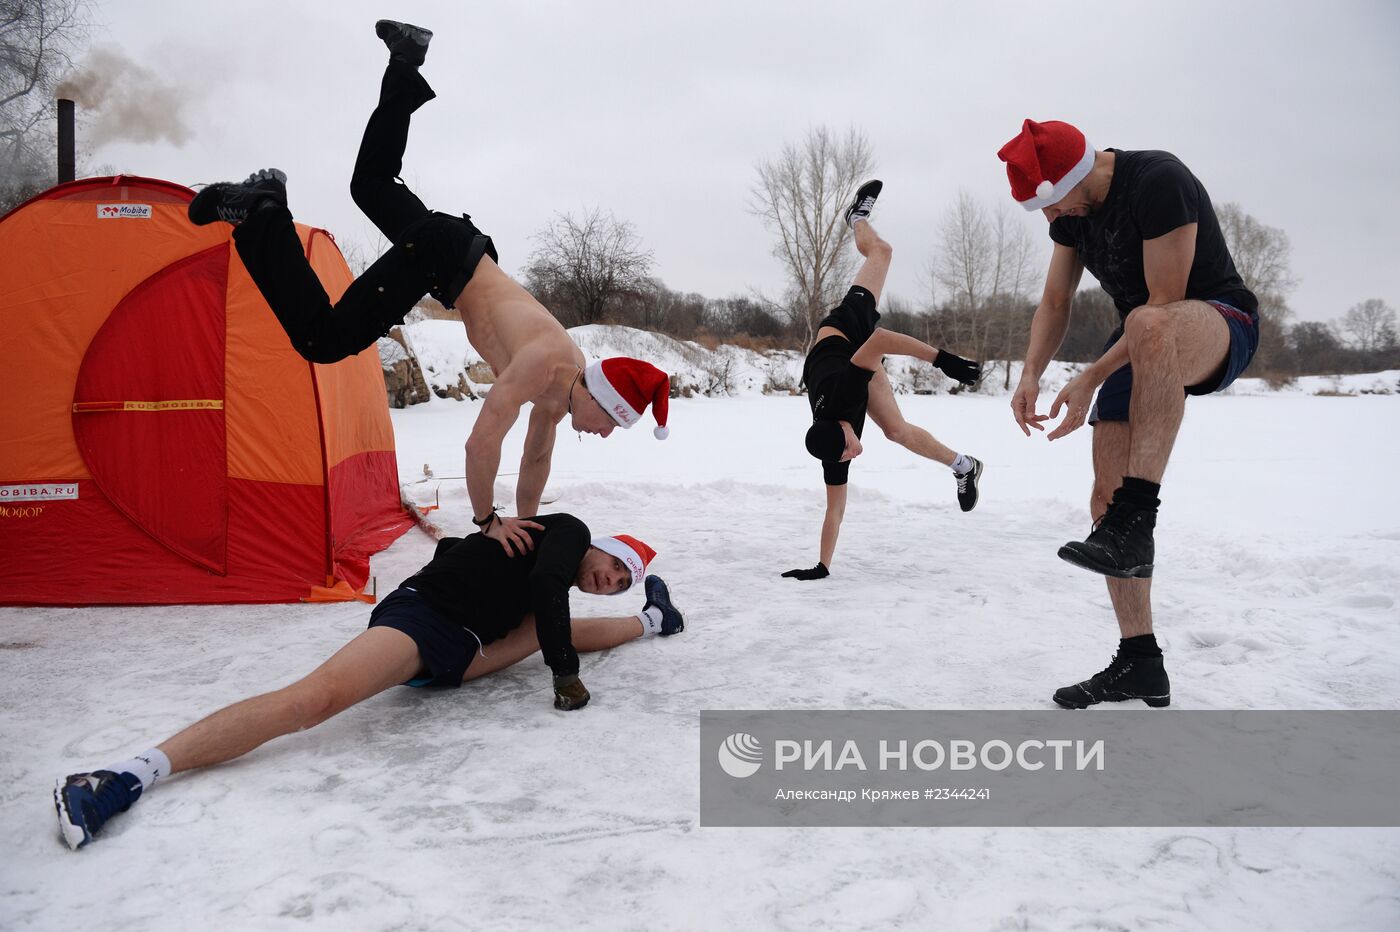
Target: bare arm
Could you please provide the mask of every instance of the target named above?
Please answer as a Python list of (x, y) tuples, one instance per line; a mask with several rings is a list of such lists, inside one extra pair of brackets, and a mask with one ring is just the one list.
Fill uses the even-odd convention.
[(555, 441), (557, 424), (552, 415), (537, 405), (531, 413), (521, 461), (516, 493), (517, 516), (529, 516), (538, 514), (542, 495), (551, 470), (552, 454)]
[(847, 497), (848, 485), (826, 485), (826, 509), (821, 533), (820, 556), (821, 563), (830, 568), (832, 562), (841, 524), (843, 520)]
[(1041, 300), (1034, 314), (1022, 378), (1033, 378), (1038, 381), (1054, 354), (1058, 349), (1068, 329), (1073, 298), (1082, 276), (1083, 267), (1074, 248), (1056, 243), (1054, 249)]
[(1031, 427), (1043, 431), (1041, 424), (1047, 417), (1036, 412), (1036, 402), (1039, 391), (1039, 381), (1054, 354), (1062, 342), (1069, 326), (1073, 298), (1084, 268), (1074, 248), (1057, 243), (1054, 248), (1041, 300), (1033, 316), (1026, 357), (1018, 386), (1011, 399), (1013, 416), (1023, 433), (1029, 436)]
[[(466, 466), (467, 486), (475, 521), (482, 521), (492, 514), (494, 506), (494, 483), (499, 470), (501, 447), (504, 438), (517, 419), (524, 403), (544, 389), (547, 378), (546, 370), (540, 367), (511, 366), (493, 386), (488, 394), (466, 444)], [(500, 519), (483, 528), (483, 533), (498, 540), (509, 554), (522, 553), (533, 544), (529, 536), (520, 526), (521, 522), (505, 519)]]

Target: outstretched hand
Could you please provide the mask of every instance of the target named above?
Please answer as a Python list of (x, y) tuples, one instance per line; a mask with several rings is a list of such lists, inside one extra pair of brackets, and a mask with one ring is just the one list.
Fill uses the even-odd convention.
[(1010, 403), (1015, 421), (1026, 436), (1030, 436), (1031, 428), (1044, 432), (1043, 422), (1048, 419), (1048, 415), (1038, 414), (1036, 410), (1039, 391), (1039, 380), (1033, 381), (1023, 379), (1015, 390)]
[(1065, 407), (1065, 415), (1061, 423), (1047, 435), (1047, 439), (1054, 440), (1067, 435), (1083, 425), (1088, 415), (1094, 390), (1098, 384), (1085, 373), (1081, 373), (1070, 380), (1057, 395), (1050, 408), (1049, 417), (1052, 420), (1059, 416), (1061, 407)]
[(481, 532), (486, 536), (499, 542), (505, 550), (508, 556), (514, 557), (523, 554), (534, 547), (534, 542), (528, 532), (529, 528), (543, 530), (544, 526), (536, 522), (524, 519), (499, 517)]
[(810, 569), (794, 569), (780, 574), (784, 578), (793, 578), (805, 581), (825, 578), (830, 575), (828, 569), (824, 563), (820, 562)]
[(982, 365), (977, 362), (948, 352), (944, 350), (939, 350), (932, 364), (950, 377), (963, 384), (973, 384), (982, 378)]

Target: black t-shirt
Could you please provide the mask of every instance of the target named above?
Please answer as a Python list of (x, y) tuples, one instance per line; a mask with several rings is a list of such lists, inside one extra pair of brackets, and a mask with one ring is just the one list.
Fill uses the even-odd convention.
[(577, 654), (572, 644), (568, 594), (592, 538), (586, 525), (573, 515), (558, 513), (529, 519), (545, 526), (543, 530), (527, 529), (535, 547), (522, 555), (508, 557), (500, 543), (479, 533), (465, 538), (445, 538), (438, 542), (433, 561), (401, 584), (417, 591), (430, 606), (449, 619), (471, 630), (486, 645), (501, 638), (520, 624), (527, 613), (534, 612), (537, 634), (544, 658), (555, 675), (577, 674), (579, 667)]
[[(814, 420), (848, 421), (857, 437), (861, 436), (867, 411), (869, 383), (875, 372), (854, 365), (851, 361), (855, 348), (849, 339), (833, 335), (818, 342), (809, 353), (804, 364), (803, 377)], [(842, 485), (847, 483), (850, 466), (848, 462), (822, 462), (826, 485)]]
[(1099, 281), (1122, 317), (1150, 299), (1144, 271), (1143, 241), (1156, 238), (1186, 224), (1198, 223), (1194, 256), (1186, 287), (1186, 299), (1220, 300), (1252, 315), (1257, 315), (1258, 299), (1246, 287), (1234, 266), (1207, 191), (1183, 163), (1172, 154), (1161, 151), (1111, 151), (1115, 152), (1114, 171), (1106, 201), (1089, 217), (1060, 217), (1050, 224), (1049, 233), (1054, 242), (1075, 248), (1085, 268)]

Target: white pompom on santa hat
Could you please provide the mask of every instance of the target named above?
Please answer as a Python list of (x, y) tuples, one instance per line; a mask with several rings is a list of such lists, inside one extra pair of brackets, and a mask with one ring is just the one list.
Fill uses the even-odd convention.
[(621, 534), (614, 536), (595, 538), (591, 541), (591, 545), (621, 560), (628, 568), (631, 575), (633, 585), (644, 578), (647, 566), (656, 555), (655, 551), (643, 542), (629, 535)]
[(665, 439), (669, 433), (667, 424), (670, 383), (668, 374), (647, 362), (627, 357), (611, 357), (589, 365), (584, 371), (584, 381), (588, 390), (619, 426), (629, 428), (639, 422), (649, 403), (653, 406), (653, 413), (658, 425), (653, 432), (657, 439)]
[(1080, 131), (1070, 124), (1059, 121), (1047, 121), (1041, 124), (1026, 118), (1021, 132), (998, 151), (998, 157), (1006, 164), (1013, 197), (1027, 210), (1039, 210), (1057, 203), (1088, 175), (1094, 164), (1095, 151)]

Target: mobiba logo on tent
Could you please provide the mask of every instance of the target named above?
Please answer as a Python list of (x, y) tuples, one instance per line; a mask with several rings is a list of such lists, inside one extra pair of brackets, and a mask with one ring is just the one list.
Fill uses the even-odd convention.
[(152, 206), (145, 204), (98, 204), (97, 209), (97, 218), (102, 219), (150, 219), (152, 215)]
[(44, 506), (22, 506), (18, 507), (8, 506), (0, 506), (0, 519), (21, 518), (31, 518), (38, 517), (43, 514)]

